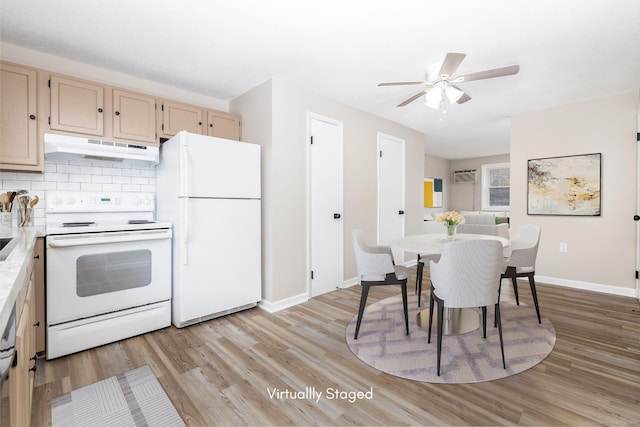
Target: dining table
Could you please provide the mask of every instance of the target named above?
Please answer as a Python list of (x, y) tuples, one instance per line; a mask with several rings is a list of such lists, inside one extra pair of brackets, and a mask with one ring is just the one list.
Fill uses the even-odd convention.
[[(443, 233), (432, 233), (428, 234), (412, 235), (394, 239), (390, 241), (389, 246), (395, 249), (416, 254), (423, 257), (441, 254), (444, 247), (452, 242), (468, 240), (496, 240), (500, 242), (505, 249), (509, 247), (510, 243), (509, 239), (491, 235), (464, 233), (457, 233), (450, 237)], [(443, 335), (456, 335), (470, 332), (479, 328), (481, 324), (481, 314), (479, 309), (471, 308), (445, 308), (443, 331)], [(429, 314), (429, 309), (427, 308), (418, 312), (416, 316), (416, 324), (420, 329), (428, 330)]]

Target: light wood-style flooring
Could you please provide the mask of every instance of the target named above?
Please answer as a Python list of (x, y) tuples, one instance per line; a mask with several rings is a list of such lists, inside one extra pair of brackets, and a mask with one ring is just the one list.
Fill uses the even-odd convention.
[[(538, 291), (542, 314), (552, 322), (557, 332), (556, 346), (548, 358), (528, 371), (500, 380), (476, 384), (446, 385), (416, 382), (391, 376), (368, 366), (352, 354), (345, 342), (345, 327), (356, 314), (360, 295), (360, 286), (334, 291), (272, 315), (257, 308), (182, 329), (168, 328), (51, 361), (39, 360), (35, 383), (32, 425), (51, 426), (50, 399), (66, 392), (146, 364), (150, 366), (188, 426), (351, 425), (556, 425), (640, 425), (640, 305), (636, 299), (539, 284)], [(269, 397), (272, 391), (304, 392), (308, 387), (324, 392), (329, 388), (347, 392), (373, 390), (373, 398), (352, 403), (345, 399), (292, 399)], [(400, 292), (399, 287), (372, 287), (369, 304)], [(525, 282), (519, 286), (522, 301), (532, 303)], [(424, 288), (428, 289), (428, 277), (424, 277)]]

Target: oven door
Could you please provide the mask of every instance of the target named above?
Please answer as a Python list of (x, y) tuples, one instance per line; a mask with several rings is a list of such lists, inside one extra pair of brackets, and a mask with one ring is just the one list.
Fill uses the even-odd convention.
[(47, 235), (46, 269), (47, 273), (47, 324), (50, 326), (74, 320), (90, 317), (171, 299), (171, 239), (172, 233), (170, 229), (61, 235)]

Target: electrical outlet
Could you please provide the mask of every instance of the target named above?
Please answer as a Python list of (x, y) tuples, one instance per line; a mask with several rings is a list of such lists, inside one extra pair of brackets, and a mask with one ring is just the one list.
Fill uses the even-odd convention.
[(559, 252), (562, 253), (567, 253), (568, 251), (568, 247), (567, 243), (560, 243), (559, 246)]

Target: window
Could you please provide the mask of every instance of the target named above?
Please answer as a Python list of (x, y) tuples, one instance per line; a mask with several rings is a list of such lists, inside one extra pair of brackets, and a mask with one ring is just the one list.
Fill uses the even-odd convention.
[(482, 165), (482, 210), (508, 210), (510, 206), (510, 163), (498, 163), (496, 164), (490, 164)]

